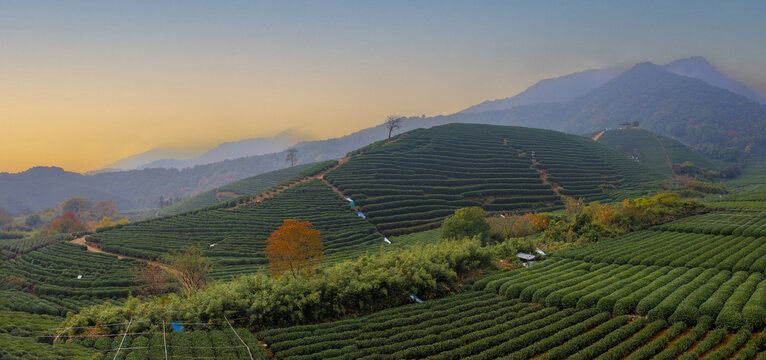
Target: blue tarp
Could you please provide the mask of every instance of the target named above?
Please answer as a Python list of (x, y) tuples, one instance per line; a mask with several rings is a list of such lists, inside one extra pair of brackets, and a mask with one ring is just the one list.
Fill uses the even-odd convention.
[(411, 298), (418, 303), (423, 303), (423, 301), (413, 293), (411, 293), (410, 295), (410, 299)]
[(171, 323), (173, 330), (173, 331), (182, 332), (183, 330), (183, 328), (181, 324), (176, 321), (174, 321)]
[(357, 213), (357, 215), (363, 218), (366, 218), (364, 214), (360, 211), (360, 212)]

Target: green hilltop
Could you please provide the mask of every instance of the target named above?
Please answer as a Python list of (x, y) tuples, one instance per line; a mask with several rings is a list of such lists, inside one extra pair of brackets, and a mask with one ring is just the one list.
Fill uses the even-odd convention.
[(620, 200), (630, 193), (640, 192), (646, 184), (662, 178), (661, 174), (631, 160), (612, 150), (589, 139), (549, 130), (503, 126), (471, 124), (448, 124), (424, 130), (416, 130), (402, 135), (393, 143), (380, 142), (359, 150), (360, 154), (326, 175), (326, 179), (354, 201), (378, 230), (388, 235), (398, 235), (438, 227), (443, 219), (460, 207), (479, 206), (492, 213), (519, 213), (560, 209), (563, 205), (562, 196), (582, 198), (586, 201), (607, 201)]

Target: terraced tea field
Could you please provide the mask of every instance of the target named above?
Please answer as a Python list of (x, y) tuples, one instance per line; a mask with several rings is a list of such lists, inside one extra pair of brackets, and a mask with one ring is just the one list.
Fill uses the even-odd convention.
[(561, 195), (583, 198), (588, 201), (613, 199), (612, 192), (618, 197), (626, 195), (625, 191), (638, 191), (642, 183), (658, 179), (659, 175), (621, 155), (587, 139), (546, 130), (484, 125), (449, 124), (424, 130), (410, 132), (395, 142), (363, 148), (361, 155), (350, 160), (324, 177), (356, 203), (377, 229), (388, 235), (396, 235), (420, 231), (438, 227), (443, 219), (460, 207), (479, 206), (490, 212), (523, 212), (552, 210), (562, 207)]
[(138, 333), (127, 336), (120, 334), (99, 334), (72, 341), (71, 344), (77, 344), (95, 350), (97, 354), (91, 359), (111, 359), (118, 358), (128, 360), (198, 359), (268, 359), (265, 351), (251, 332), (243, 328), (236, 328), (236, 335), (231, 328), (186, 330), (179, 332), (171, 331), (168, 323), (166, 335), (160, 332), (152, 334), (144, 333)]
[(76, 311), (83, 307), (104, 302), (121, 303), (130, 291), (132, 274), (129, 269), (137, 265), (136, 261), (128, 259), (119, 260), (114, 256), (88, 252), (82, 246), (66, 243), (55, 243), (9, 260), (5, 265), (3, 271), (7, 275), (24, 279), (32, 285), (31, 291), (37, 296), (21, 292), (7, 292), (0, 301), (0, 307), (13, 310), (20, 310), (36, 313), (63, 315), (68, 311)]
[(753, 210), (755, 211), (725, 212), (712, 212), (704, 215), (682, 219), (658, 227), (658, 229), (685, 232), (690, 232), (706, 234), (736, 235), (751, 236), (766, 236), (766, 211)]
[[(327, 323), (266, 330), (257, 333), (279, 359), (690, 359), (742, 359), (763, 358), (766, 338), (761, 332), (766, 316), (766, 279), (763, 266), (753, 267), (764, 254), (759, 249), (766, 244), (766, 239), (727, 235), (710, 235), (666, 230), (699, 222), (703, 226), (709, 219), (731, 215), (726, 213), (711, 213), (688, 218), (663, 226), (563, 252), (528, 269), (496, 273), (476, 281), (470, 290), (458, 295), (383, 311), (359, 318)], [(742, 222), (740, 230), (758, 229), (758, 222)]]
[(244, 207), (193, 211), (169, 217), (128, 224), (120, 228), (93, 234), (87, 240), (100, 243), (102, 250), (142, 258), (154, 258), (179, 248), (200, 244), (205, 248), (204, 253), (212, 262), (212, 277), (225, 278), (244, 273), (253, 273), (267, 263), (264, 253), (265, 241), (286, 219), (309, 221), (321, 232), (326, 249), (325, 254), (329, 263), (351, 257), (356, 257), (367, 252), (375, 252), (384, 244), (382, 235), (350, 208), (348, 203), (320, 180), (313, 180), (291, 188), (260, 204)]
[(670, 326), (665, 320), (648, 320), (644, 318), (624, 315), (614, 316), (608, 312), (592, 309), (560, 308), (534, 305), (514, 299), (494, 296), (491, 291), (475, 290), (447, 298), (392, 309), (355, 319), (322, 324), (291, 327), (258, 332), (278, 359), (563, 359), (650, 359), (672, 359), (681, 353), (684, 359), (694, 359), (704, 354), (708, 359), (727, 358), (736, 352), (739, 359), (748, 359), (757, 354), (764, 339), (761, 335), (747, 329), (731, 335), (725, 330), (713, 330), (709, 321), (704, 321), (691, 328), (680, 321)]

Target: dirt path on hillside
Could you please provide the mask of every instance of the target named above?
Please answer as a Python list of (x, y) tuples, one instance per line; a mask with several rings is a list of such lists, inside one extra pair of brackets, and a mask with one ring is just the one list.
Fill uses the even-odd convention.
[(673, 167), (672, 161), (664, 145), (658, 137), (654, 134), (652, 134), (653, 137), (657, 142), (664, 154), (666, 159), (667, 166), (668, 166), (671, 173), (671, 176), (675, 176), (675, 173)]
[(87, 250), (87, 251), (104, 254), (117, 256), (118, 259), (122, 259), (126, 257), (121, 255), (106, 252), (97, 247), (93, 246), (89, 244), (85, 241), (85, 236), (72, 240), (68, 242), (72, 243), (86, 246)]
[(179, 275), (179, 272), (174, 268), (166, 264), (156, 261), (133, 257), (118, 254), (104, 251), (98, 247), (88, 244), (85, 240), (86, 236), (85, 236), (72, 240), (68, 242), (71, 243), (86, 246), (87, 250), (91, 252), (109, 255), (115, 256), (119, 259), (123, 259), (126, 258), (135, 260), (145, 262), (153, 266), (159, 267), (177, 276)]
[[(555, 194), (562, 198), (562, 200), (565, 200), (566, 196), (560, 193), (564, 188), (558, 184), (552, 182), (548, 180), (548, 176), (546, 171), (537, 167), (539, 162), (535, 161), (531, 163), (530, 168), (538, 172), (541, 178), (542, 182), (550, 187)], [(518, 156), (525, 157), (527, 154), (518, 149), (516, 149)]]
[(598, 139), (608, 130), (603, 130), (601, 131), (592, 137), (592, 138), (594, 141), (598, 141)]
[(335, 192), (342, 198), (345, 200), (346, 198), (345, 194), (339, 189), (333, 185), (333, 184), (326, 180), (327, 179), (322, 178), (322, 181)]
[(315, 179), (319, 179), (324, 180), (323, 177), (325, 174), (335, 169), (350, 159), (351, 158), (347, 156), (338, 160), (338, 164), (309, 177), (305, 177), (299, 180), (271, 191), (267, 192), (260, 193), (250, 198), (246, 203), (242, 204), (229, 208), (229, 209), (233, 209), (244, 206), (248, 206), (262, 201), (271, 198), (284, 191), (298, 185)]
[(221, 197), (221, 196), (225, 196), (229, 198), (237, 198), (241, 196), (243, 195), (241, 195), (233, 192), (221, 191), (223, 192), (216, 191), (215, 196), (216, 198), (219, 202), (223, 201)]

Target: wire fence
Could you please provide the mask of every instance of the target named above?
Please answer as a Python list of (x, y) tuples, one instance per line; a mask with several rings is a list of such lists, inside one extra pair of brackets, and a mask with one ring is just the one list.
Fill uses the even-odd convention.
[(173, 324), (184, 326), (210, 326), (226, 324), (226, 327), (231, 330), (242, 345), (200, 346), (191, 346), (169, 345), (167, 340), (168, 324), (166, 321), (158, 322), (152, 322), (148, 320), (138, 321), (131, 319), (127, 322), (121, 323), (100, 324), (87, 326), (77, 326), (53, 328), (49, 328), (48, 331), (54, 331), (58, 334), (54, 335), (47, 332), (42, 335), (37, 335), (36, 338), (54, 338), (55, 341), (64, 336), (69, 337), (66, 333), (72, 330), (79, 329), (96, 329), (105, 330), (111, 327), (125, 327), (124, 331), (102, 334), (82, 334), (74, 335), (75, 338), (93, 338), (116, 337), (121, 336), (122, 338), (119, 344), (116, 348), (103, 349), (94, 349), (102, 353), (115, 353), (113, 359), (117, 359), (120, 352), (144, 349), (150, 350), (150, 346), (129, 346), (123, 347), (128, 336), (139, 336), (152, 334), (152, 332), (130, 332), (130, 328), (136, 324), (160, 325), (163, 337), (163, 341), (162, 345), (165, 359), (183, 358), (186, 359), (215, 359), (219, 358), (206, 356), (193, 357), (169, 354), (169, 349), (212, 350), (237, 349), (245, 349), (249, 358), (254, 359), (250, 346), (245, 342), (233, 326), (231, 322), (245, 320), (249, 319), (245, 317), (230, 319), (224, 315), (224, 319), (212, 319), (207, 322), (176, 322)]

